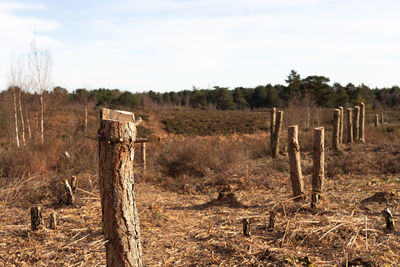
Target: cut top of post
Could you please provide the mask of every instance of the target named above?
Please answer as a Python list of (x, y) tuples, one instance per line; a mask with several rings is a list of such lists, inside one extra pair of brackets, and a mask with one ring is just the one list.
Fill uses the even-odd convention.
[(103, 120), (107, 120), (123, 122), (135, 122), (135, 118), (133, 113), (131, 112), (117, 110), (113, 110), (105, 108), (102, 108), (100, 114), (100, 119)]

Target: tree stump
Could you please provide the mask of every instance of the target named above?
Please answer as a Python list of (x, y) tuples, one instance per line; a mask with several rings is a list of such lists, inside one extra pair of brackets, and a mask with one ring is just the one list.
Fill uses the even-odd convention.
[(382, 211), (382, 213), (385, 219), (386, 225), (386, 229), (390, 231), (394, 231), (394, 223), (393, 216), (390, 210), (388, 209), (390, 208), (386, 208), (386, 209)]
[(339, 140), (340, 138), (339, 142), (341, 146), (343, 143), (343, 136), (344, 120), (344, 108), (341, 106), (339, 106), (340, 112), (340, 127), (339, 136), (340, 134)]
[(314, 129), (314, 134), (313, 157), (313, 164), (312, 187), (312, 207), (316, 207), (314, 206), (318, 203), (321, 195), (323, 191), (324, 179), (324, 162), (325, 158), (324, 139), (324, 127), (319, 127)]
[(375, 114), (375, 124), (374, 122), (375, 127), (378, 127), (379, 125), (379, 115), (377, 114)]
[(271, 229), (275, 228), (275, 218), (276, 214), (274, 210), (271, 210), (269, 213), (269, 223), (268, 228)]
[(360, 124), (359, 125), (360, 117), (360, 108), (359, 106), (355, 106), (354, 109), (353, 126), (353, 139), (354, 141), (358, 141), (360, 138), (359, 132)]
[(334, 151), (338, 152), (341, 150), (340, 147), (340, 119), (341, 113), (340, 109), (334, 109), (333, 129), (332, 140), (332, 146)]
[(348, 144), (353, 143), (353, 135), (352, 112), (352, 108), (347, 108), (347, 139), (348, 137), (347, 142), (350, 143)]
[(76, 176), (72, 176), (70, 182), (71, 182), (71, 186), (72, 192), (74, 195), (77, 187), (77, 178)]
[(365, 105), (362, 101), (362, 103), (360, 103), (360, 123), (359, 128), (360, 126), (359, 134), (359, 138), (360, 142), (365, 143), (365, 117), (366, 115)]
[(68, 182), (68, 180), (65, 180), (64, 184), (64, 188), (66, 192), (66, 205), (73, 205), (75, 201), (75, 199), (72, 188), (71, 187)]
[(272, 153), (273, 144), (274, 140), (274, 134), (276, 123), (276, 109), (274, 106), (272, 109), (271, 107), (271, 111), (270, 118), (271, 116), (270, 133), (270, 140), (269, 151)]
[(304, 199), (304, 185), (301, 166), (300, 151), (300, 147), (298, 141), (298, 125), (293, 125), (288, 127), (288, 149), (289, 155), (290, 171), (290, 175), (292, 187), (293, 197), (297, 197), (293, 200), (298, 201)]
[(273, 158), (277, 158), (279, 153), (279, 142), (280, 134), (282, 126), (283, 120), (283, 111), (278, 111), (277, 114), (276, 123), (273, 136), (272, 148), (271, 155)]
[(250, 237), (251, 232), (250, 225), (250, 220), (245, 218), (245, 219), (242, 220), (243, 226), (243, 235), (246, 237)]
[(56, 230), (57, 226), (57, 214), (53, 212), (50, 216), (49, 228), (53, 230)]
[(44, 226), (44, 220), (42, 214), (42, 208), (40, 207), (32, 207), (30, 208), (31, 222), (31, 230), (34, 231), (35, 231)]
[(133, 113), (129, 112), (112, 110), (103, 108), (100, 114), (100, 128), (98, 132), (99, 138), (99, 182), (102, 207), (102, 214), (105, 238), (108, 242), (105, 244), (106, 248), (106, 258), (107, 266), (143, 266), (142, 259), (142, 250), (140, 240), (140, 236), (139, 219), (136, 204), (134, 175), (133, 174), (134, 146), (137, 132)]

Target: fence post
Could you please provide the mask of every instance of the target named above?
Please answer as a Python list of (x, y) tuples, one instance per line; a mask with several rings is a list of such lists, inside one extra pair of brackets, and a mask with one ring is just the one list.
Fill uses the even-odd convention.
[(360, 116), (360, 108), (359, 106), (355, 106), (354, 108), (353, 125), (353, 139), (355, 142), (359, 140), (360, 135), (359, 134), (360, 130), (359, 132), (360, 124), (359, 125)]
[(333, 129), (332, 142), (332, 146), (334, 151), (339, 152), (340, 150), (340, 121), (341, 113), (340, 109), (334, 109)]
[(273, 137), (275, 129), (276, 121), (276, 109), (274, 106), (272, 109), (271, 107), (271, 113), (270, 115), (271, 119), (270, 130), (270, 143), (269, 150), (272, 154), (273, 142), (274, 138)]
[(283, 118), (283, 111), (278, 111), (277, 114), (276, 123), (273, 136), (272, 149), (271, 153), (273, 158), (275, 158), (278, 156), (279, 152), (279, 139), (282, 126)]
[(340, 122), (339, 139), (339, 143), (340, 145), (343, 144), (343, 134), (344, 118), (344, 108), (341, 106), (338, 107), (340, 111)]
[(143, 168), (143, 172), (145, 172), (147, 168), (146, 159), (146, 142), (143, 142), (142, 145), (142, 156)]
[(313, 164), (312, 187), (312, 198), (311, 207), (315, 207), (318, 202), (323, 191), (324, 179), (324, 162), (325, 158), (324, 145), (324, 127), (319, 127), (314, 129), (314, 135), (313, 158)]
[(377, 127), (379, 126), (379, 115), (377, 114), (375, 114), (375, 125), (374, 123), (375, 127)]
[(365, 108), (365, 104), (362, 102), (360, 105), (360, 123), (359, 140), (363, 143), (365, 143), (365, 115), (366, 117)]
[(352, 108), (347, 108), (347, 138), (348, 136), (347, 142), (349, 143), (353, 143), (353, 133), (352, 116)]
[(298, 125), (293, 125), (288, 127), (288, 143), (290, 170), (290, 175), (293, 193), (293, 197), (298, 197), (294, 200), (297, 201), (304, 199), (304, 185), (301, 167), (300, 151), (300, 147), (298, 141)]
[(99, 181), (105, 240), (107, 240), (106, 247), (106, 258), (107, 266), (143, 266), (140, 238), (139, 220), (136, 206), (135, 187), (133, 172), (134, 148), (136, 137), (136, 126), (134, 120), (134, 114), (130, 112), (112, 110), (103, 108), (100, 114), (100, 128), (98, 133), (99, 139)]

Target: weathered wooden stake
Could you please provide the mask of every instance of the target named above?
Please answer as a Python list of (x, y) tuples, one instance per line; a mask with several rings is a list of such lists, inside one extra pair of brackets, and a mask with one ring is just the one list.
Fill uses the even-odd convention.
[(304, 199), (304, 185), (301, 166), (300, 151), (300, 147), (298, 141), (298, 125), (293, 125), (288, 127), (288, 143), (290, 170), (290, 175), (292, 187), (293, 197), (297, 197), (293, 200), (298, 201)]
[(271, 111), (270, 118), (271, 116), (270, 133), (270, 140), (269, 151), (272, 153), (273, 144), (275, 127), (276, 125), (276, 109), (274, 106), (272, 109), (271, 107)]
[(375, 125), (374, 123), (375, 127), (377, 127), (379, 126), (379, 114), (375, 114)]
[(324, 179), (324, 163), (325, 159), (324, 144), (324, 127), (319, 127), (314, 129), (314, 134), (313, 157), (313, 164), (312, 187), (312, 198), (311, 207), (315, 207), (318, 203), (321, 195), (323, 191)]
[(72, 192), (74, 195), (77, 187), (77, 178), (76, 176), (72, 176), (70, 181), (71, 185)]
[(394, 223), (393, 216), (390, 210), (388, 209), (390, 208), (386, 208), (386, 209), (382, 211), (382, 213), (384, 217), (386, 222), (386, 226), (387, 230), (394, 231)]
[(53, 230), (56, 230), (57, 226), (57, 214), (53, 212), (50, 216), (50, 219), (49, 228)]
[(143, 171), (145, 172), (147, 168), (146, 161), (146, 144), (144, 141), (142, 144), (142, 157), (143, 167)]
[(359, 133), (360, 123), (359, 125), (360, 117), (360, 108), (359, 106), (355, 106), (354, 109), (353, 126), (353, 139), (355, 142), (358, 141), (360, 136)]
[(30, 208), (31, 222), (31, 230), (34, 231), (35, 231), (44, 226), (44, 222), (42, 214), (42, 208), (40, 207), (32, 207)]
[(100, 113), (99, 146), (99, 180), (105, 240), (109, 241), (105, 244), (106, 248), (106, 258), (107, 266), (143, 266), (140, 238), (139, 218), (136, 206), (135, 187), (133, 172), (134, 146), (137, 132), (133, 113), (129, 112), (112, 110), (103, 108)]
[(333, 127), (332, 142), (332, 146), (334, 151), (339, 152), (340, 150), (340, 119), (341, 113), (340, 109), (334, 109)]
[(274, 158), (278, 157), (279, 151), (279, 142), (280, 134), (282, 126), (283, 120), (283, 111), (278, 111), (277, 114), (276, 123), (273, 136), (272, 149), (271, 154), (273, 158)]
[(344, 120), (344, 108), (341, 106), (338, 107), (340, 111), (340, 123), (339, 138), (339, 142), (341, 146), (343, 143), (343, 136)]
[(349, 143), (353, 143), (353, 133), (352, 116), (352, 108), (347, 108), (347, 139), (348, 137), (347, 142)]
[(66, 200), (66, 204), (69, 205), (73, 205), (75, 201), (75, 199), (72, 188), (71, 187), (68, 182), (68, 180), (65, 180), (64, 184), (64, 188), (66, 192), (67, 199)]
[(366, 113), (365, 109), (365, 105), (362, 101), (362, 103), (360, 103), (360, 123), (359, 128), (360, 126), (359, 134), (359, 138), (360, 142), (365, 143), (365, 119)]
[(250, 220), (245, 218), (242, 220), (243, 226), (243, 235), (246, 237), (250, 237), (251, 232), (250, 225)]
[(384, 113), (382, 110), (381, 115), (381, 124), (383, 125), (385, 122), (384, 117)]

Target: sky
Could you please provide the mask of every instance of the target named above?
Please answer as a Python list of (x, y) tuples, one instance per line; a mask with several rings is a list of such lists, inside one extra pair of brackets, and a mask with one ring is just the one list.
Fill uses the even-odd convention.
[(344, 85), (351, 82), (357, 85), (363, 83), (371, 87), (389, 87), (400, 84), (399, 66), (400, 62), (400, 1), (396, 0), (177, 0), (70, 0), (66, 1), (48, 0), (0, 1), (0, 90), (8, 86), (11, 63), (17, 58), (28, 54), (33, 39), (39, 48), (50, 50), (53, 61), (52, 74), (54, 86), (61, 86), (71, 91), (77, 88), (115, 88), (137, 92), (153, 90), (159, 92), (185, 90), (193, 87), (206, 88), (221, 86), (233, 88), (238, 86), (251, 87), (269, 84), (285, 84), (285, 80), (292, 69), (297, 71), (304, 78), (310, 75), (323, 75)]

